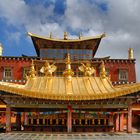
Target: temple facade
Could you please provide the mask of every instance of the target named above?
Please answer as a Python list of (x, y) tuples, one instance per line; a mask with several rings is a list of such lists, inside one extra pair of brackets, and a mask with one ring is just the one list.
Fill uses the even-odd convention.
[(77, 39), (69, 39), (67, 34), (65, 31), (63, 39), (57, 39), (53, 38), (52, 34), (47, 38), (28, 33), (32, 40), (37, 54), (38, 55), (34, 57), (23, 55), (22, 57), (6, 56), (2, 56), (2, 46), (0, 46), (0, 121), (1, 125), (6, 127), (6, 132), (17, 130), (32, 131), (55, 132), (128, 132), (132, 132), (132, 125), (136, 126), (139, 122), (139, 114), (140, 108), (139, 101), (140, 83), (136, 83), (135, 61), (132, 47), (128, 51), (128, 59), (111, 59), (110, 56), (100, 58), (96, 58), (95, 55), (101, 41), (105, 34), (89, 38), (80, 37)]

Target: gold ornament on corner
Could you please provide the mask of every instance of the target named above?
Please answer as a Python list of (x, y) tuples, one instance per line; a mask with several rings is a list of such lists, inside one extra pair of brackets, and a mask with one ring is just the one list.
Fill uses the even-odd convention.
[(88, 76), (89, 77), (93, 75), (94, 74), (96, 74), (96, 71), (93, 66), (92, 68), (90, 62), (85, 63), (87, 64), (81, 63), (81, 66), (78, 67), (80, 71), (84, 73), (84, 76)]

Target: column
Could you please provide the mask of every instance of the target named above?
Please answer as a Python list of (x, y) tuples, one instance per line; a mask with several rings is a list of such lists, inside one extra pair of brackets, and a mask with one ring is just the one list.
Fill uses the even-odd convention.
[(7, 105), (6, 108), (6, 132), (10, 132), (11, 130), (11, 110), (10, 106)]
[(67, 132), (72, 132), (72, 114), (71, 110), (68, 110), (67, 119)]
[(124, 128), (124, 113), (121, 113), (120, 116), (120, 131), (123, 132)]
[(116, 114), (115, 123), (115, 131), (118, 132), (119, 130), (119, 114)]
[(16, 121), (17, 126), (17, 130), (20, 131), (21, 129), (21, 116), (20, 112), (17, 112)]
[(132, 133), (132, 108), (130, 107), (128, 107), (128, 115), (127, 122), (128, 120), (127, 125), (127, 131), (128, 133)]
[(28, 125), (28, 112), (25, 112), (24, 115), (24, 125)]

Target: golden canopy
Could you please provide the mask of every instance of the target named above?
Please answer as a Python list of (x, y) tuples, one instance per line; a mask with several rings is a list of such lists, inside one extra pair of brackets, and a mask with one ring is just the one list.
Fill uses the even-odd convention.
[(46, 99), (57, 100), (94, 100), (103, 99), (114, 98), (116, 97), (125, 95), (140, 91), (140, 83), (116, 87), (113, 86), (108, 78), (103, 79), (99, 77), (72, 77), (71, 81), (69, 81), (64, 77), (36, 77), (34, 78), (29, 78), (26, 84), (24, 85), (13, 84), (13, 83), (0, 82), (0, 90), (3, 91), (11, 93), (29, 97)]

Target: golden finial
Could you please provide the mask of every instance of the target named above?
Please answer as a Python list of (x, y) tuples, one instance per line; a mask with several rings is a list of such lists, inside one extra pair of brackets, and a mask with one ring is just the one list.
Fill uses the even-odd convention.
[(3, 51), (3, 47), (1, 43), (0, 44), (0, 56), (2, 56)]
[(93, 76), (91, 75), (96, 73), (96, 71), (93, 66), (92, 68), (90, 62), (87, 62), (85, 66), (85, 64), (81, 63), (83, 65), (79, 66), (79, 70), (83, 72), (84, 72), (84, 76)]
[(101, 36), (102, 38), (105, 37), (106, 37), (105, 31)]
[(80, 32), (79, 34), (79, 39), (83, 38), (82, 37), (82, 34)]
[(34, 61), (32, 59), (31, 67), (29, 73), (29, 77), (31, 78), (35, 78), (36, 74), (36, 72), (34, 66)]
[(106, 78), (106, 72), (105, 68), (104, 61), (101, 61), (100, 72), (100, 76), (102, 79)]
[(134, 59), (134, 50), (131, 48), (129, 48), (128, 51), (128, 59), (130, 60)]
[(68, 38), (67, 32), (64, 32), (64, 40), (67, 40)]
[(53, 36), (51, 31), (50, 34), (50, 38), (54, 37)]
[(72, 80), (71, 79), (74, 74), (74, 73), (71, 68), (70, 55), (68, 52), (66, 59), (66, 68), (64, 72), (63, 73), (64, 77), (68, 78), (68, 80)]
[(47, 60), (45, 63), (45, 67), (44, 65), (40, 70), (40, 72), (45, 74), (47, 76), (52, 76), (52, 74), (57, 68), (54, 64), (53, 62), (53, 64), (49, 64)]

